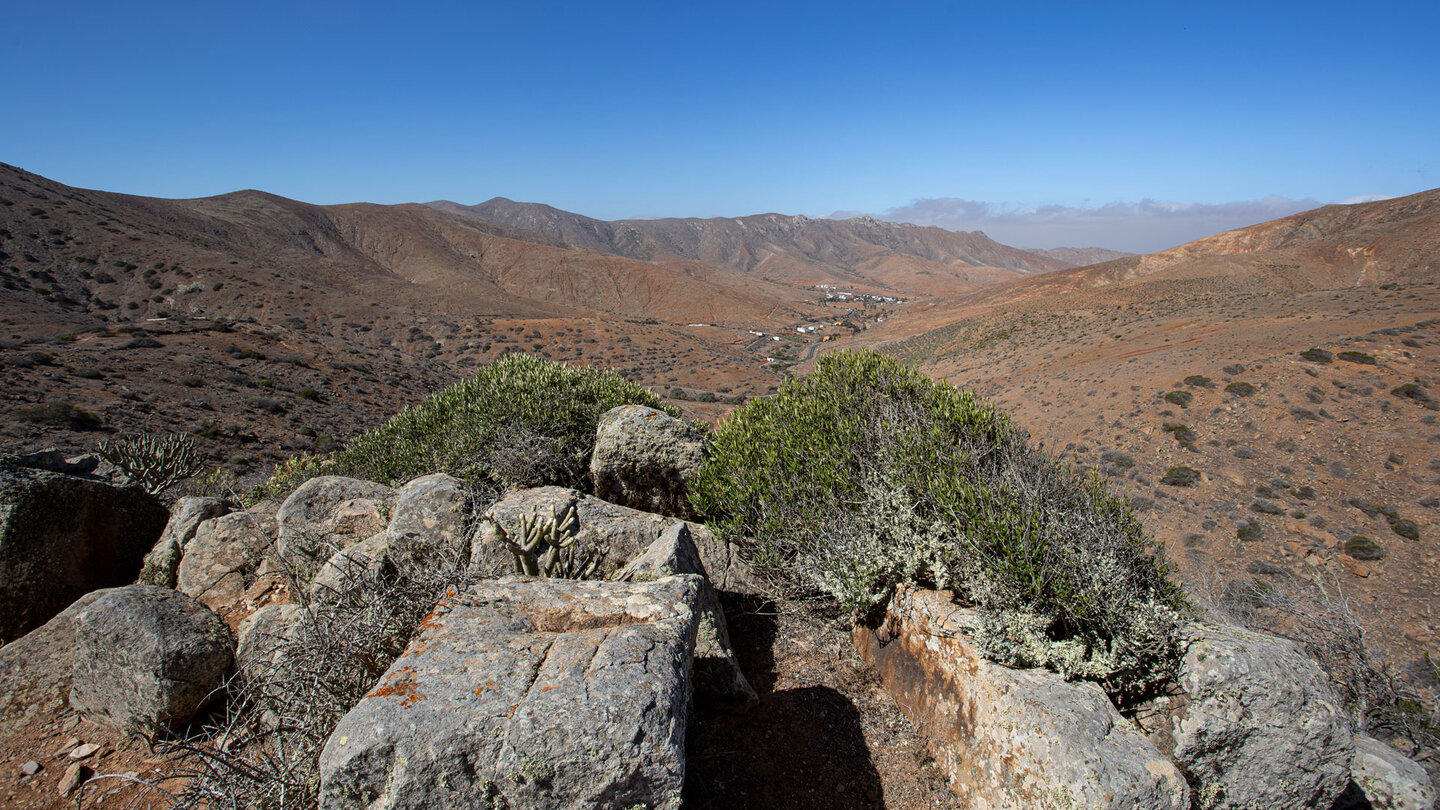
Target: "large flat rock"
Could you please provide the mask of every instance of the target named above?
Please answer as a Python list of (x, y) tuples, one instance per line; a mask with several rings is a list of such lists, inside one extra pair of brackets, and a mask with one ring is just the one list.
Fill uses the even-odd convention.
[(442, 600), (403, 655), (388, 670), (377, 685), (337, 726), (321, 755), (321, 808), (588, 808), (678, 808), (683, 783), (685, 726), (701, 579), (691, 574), (638, 583), (506, 578), (483, 582), (466, 592)]
[(879, 628), (857, 627), (854, 638), (863, 657), (878, 670), (884, 685), (915, 724), (962, 805), (973, 810), (1008, 808), (1090, 808), (1190, 810), (1190, 791), (1180, 771), (1117, 710), (1097, 684), (1067, 681), (1046, 669), (1012, 669), (984, 659), (968, 636), (974, 615), (954, 604), (948, 593), (903, 587), (895, 595)]

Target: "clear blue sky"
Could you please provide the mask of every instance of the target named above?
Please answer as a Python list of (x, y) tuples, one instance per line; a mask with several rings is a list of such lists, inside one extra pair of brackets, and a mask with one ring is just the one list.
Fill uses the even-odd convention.
[(198, 197), (250, 186), (311, 202), (481, 201), (497, 194), (603, 217), (859, 212), (913, 218), (947, 200), (973, 216), (929, 214), (935, 224), (1004, 226), (1036, 206), (1081, 213), (1098, 207), (1135, 216), (1139, 231), (1094, 231), (1143, 247), (1145, 200), (1198, 206), (1204, 212), (1274, 197), (1283, 209), (1376, 194), (1400, 195), (1440, 185), (1440, 3), (1034, 3), (1012, 2), (467, 3), (271, 2), (6, 2), (0, 5), (0, 159), (71, 185), (155, 196)]

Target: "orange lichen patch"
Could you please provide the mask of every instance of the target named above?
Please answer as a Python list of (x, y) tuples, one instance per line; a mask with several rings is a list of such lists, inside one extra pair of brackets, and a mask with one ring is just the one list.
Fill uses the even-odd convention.
[(427, 696), (419, 692), (417, 682), (411, 679), (409, 672), (413, 672), (413, 668), (407, 666), (398, 670), (390, 681), (372, 690), (368, 697), (381, 698), (396, 697), (400, 699), (401, 706), (408, 707), (422, 700), (427, 700)]

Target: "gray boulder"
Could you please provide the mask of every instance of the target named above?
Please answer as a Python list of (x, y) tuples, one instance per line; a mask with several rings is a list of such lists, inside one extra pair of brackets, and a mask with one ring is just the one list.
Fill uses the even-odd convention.
[(253, 583), (277, 532), (275, 501), (263, 501), (247, 509), (204, 521), (197, 526), (193, 537), (186, 547), (177, 571), (176, 586), (178, 590), (197, 599), (213, 610), (224, 610), (240, 603), (247, 587)]
[(686, 575), (641, 584), (504, 577), (442, 600), (410, 645), (369, 694), (339, 722), (320, 757), (321, 808), (632, 808), (678, 808), (683, 781), (686, 715), (700, 578)]
[(135, 582), (145, 553), (155, 544), (169, 519), (165, 506), (140, 488), (119, 488), (94, 480), (0, 463), (0, 639), (10, 642), (46, 622), (80, 597), (93, 590)]
[(65, 707), (71, 691), (75, 653), (75, 635), (76, 617), (91, 604), (117, 589), (102, 589), (88, 593), (44, 624), (21, 638), (0, 647), (0, 739), (21, 731), (40, 717), (53, 717)]
[(193, 718), (218, 692), (234, 658), (235, 639), (222, 620), (201, 603), (173, 589), (139, 584), (113, 590), (84, 608), (75, 618), (75, 652), (70, 704), (88, 721), (125, 732), (150, 730), (155, 725), (173, 728)]
[[(545, 518), (562, 513), (571, 506), (575, 507), (579, 526), (575, 535), (577, 546), (594, 549), (603, 556), (598, 576), (608, 577), (644, 551), (675, 522), (674, 518), (621, 506), (564, 487), (542, 487), (511, 492), (488, 509), (473, 536), (470, 555), (470, 569), (492, 576), (513, 572), (513, 557), (498, 538), (496, 523), (513, 536), (520, 532), (522, 518)], [(689, 522), (685, 523), (716, 590), (758, 595), (764, 590), (758, 578), (741, 557), (736, 546), (716, 537), (705, 525)]]
[(366, 585), (366, 574), (373, 576), (384, 569), (389, 545), (389, 536), (382, 532), (362, 542), (336, 552), (320, 569), (310, 586), (308, 594), (313, 603), (331, 605), (341, 603), (350, 592)]
[(706, 570), (686, 524), (676, 520), (658, 539), (613, 578), (619, 581), (643, 582), (680, 574), (695, 574), (704, 578), (697, 606), (698, 626), (695, 650), (694, 674), (696, 691), (736, 711), (746, 710), (758, 702), (758, 697), (741, 670), (730, 641), (726, 619), (716, 591), (709, 582)]
[(601, 416), (597, 426), (596, 445), (591, 458), (590, 472), (596, 495), (606, 501), (642, 510), (683, 518), (694, 517), (694, 512), (687, 499), (687, 481), (703, 468), (706, 433), (703, 428), (678, 420), (659, 410), (638, 405), (624, 405), (610, 410)]
[(401, 569), (413, 565), (424, 565), (442, 555), (453, 555), (463, 562), (467, 560), (470, 552), (470, 531), (473, 518), (471, 493), (462, 481), (445, 474), (434, 474), (415, 479), (407, 483), (398, 491), (393, 515), (386, 530), (388, 559)]
[(1013, 669), (985, 659), (970, 638), (979, 617), (956, 604), (949, 593), (905, 587), (893, 596), (880, 627), (857, 626), (854, 640), (862, 656), (878, 673), (884, 686), (925, 737), (926, 745), (964, 807), (995, 808), (1089, 808), (1190, 810), (1190, 792), (1183, 774), (1115, 708), (1097, 684), (1068, 681), (1045, 669)]
[(1355, 755), (1351, 765), (1351, 778), (1369, 804), (1356, 804), (1374, 810), (1431, 810), (1437, 803), (1437, 791), (1424, 768), (1383, 742), (1367, 736), (1355, 735)]
[(1266, 633), (1197, 623), (1186, 627), (1188, 645), (1179, 669), (1179, 685), (1185, 694), (1152, 737), (1187, 772), (1196, 788), (1198, 808), (1329, 808), (1347, 787), (1354, 747), (1348, 718), (1340, 700), (1319, 667), (1292, 642)]
[(190, 541), (200, 523), (230, 513), (232, 506), (221, 499), (205, 497), (181, 497), (170, 510), (170, 518), (159, 540), (144, 558), (138, 582), (175, 588), (177, 572), (184, 548)]
[(282, 664), (281, 647), (289, 636), (291, 630), (301, 618), (302, 607), (292, 604), (270, 605), (259, 608), (241, 623), (236, 634), (235, 670), (240, 679), (251, 679), (263, 675), (272, 668)]
[(278, 511), (278, 553), (307, 576), (311, 576), (333, 554), (385, 530), (396, 502), (397, 491), (381, 484), (337, 476), (319, 476), (304, 483), (288, 497)]

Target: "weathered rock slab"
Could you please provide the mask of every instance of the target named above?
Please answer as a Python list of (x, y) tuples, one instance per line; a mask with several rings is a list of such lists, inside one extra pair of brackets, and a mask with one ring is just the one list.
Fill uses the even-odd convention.
[(1349, 784), (1353, 741), (1348, 719), (1339, 698), (1318, 666), (1291, 641), (1255, 631), (1195, 623), (1186, 627), (1187, 648), (1179, 669), (1179, 685), (1186, 695), (1164, 725), (1150, 736), (1187, 771), (1196, 786), (1197, 806), (1205, 808), (1328, 808)]
[(381, 484), (338, 476), (320, 476), (306, 481), (285, 500), (277, 514), (278, 530), (277, 547), (280, 555), (310, 575), (338, 550), (342, 550), (385, 530), (399, 494), (393, 489)]
[(65, 707), (71, 691), (75, 653), (75, 618), (92, 603), (117, 589), (101, 589), (85, 595), (43, 625), (19, 639), (0, 647), (0, 737), (8, 736), (40, 717), (56, 715)]
[(640, 405), (624, 405), (610, 410), (601, 416), (597, 426), (596, 445), (591, 458), (590, 473), (596, 495), (605, 501), (646, 511), (682, 518), (695, 517), (688, 500), (687, 481), (703, 468), (706, 434), (703, 428), (684, 422), (658, 410)]
[(412, 480), (399, 489), (392, 517), (387, 528), (387, 558), (398, 567), (428, 564), (443, 555), (453, 555), (461, 561), (467, 561), (470, 551), (470, 532), (472, 521), (472, 497), (464, 482), (445, 474), (433, 474)]
[(902, 588), (895, 595), (879, 628), (856, 627), (855, 642), (863, 657), (877, 670), (887, 689), (921, 731), (929, 749), (964, 807), (982, 810), (1005, 808), (1156, 808), (1190, 810), (1190, 791), (1180, 771), (1118, 712), (1101, 689), (1093, 683), (1068, 682), (1048, 670), (1016, 670), (984, 659), (968, 637), (975, 615), (955, 605), (949, 593)]
[(184, 548), (193, 538), (198, 527), (202, 522), (228, 514), (231, 510), (231, 504), (217, 498), (187, 496), (178, 499), (170, 511), (170, 518), (160, 538), (144, 559), (138, 581), (142, 583), (175, 588), (178, 569)]
[(419, 634), (371, 692), (341, 720), (324, 749), (321, 759), (321, 808), (586, 808), (678, 808), (683, 781), (686, 714), (700, 578), (681, 575), (641, 584), (509, 577), (481, 583), (469, 591), (445, 598), (422, 624)]
[(229, 513), (200, 523), (186, 546), (177, 570), (176, 589), (199, 600), (212, 609), (219, 610), (235, 605), (241, 601), (247, 587), (252, 584), (277, 533), (276, 506), (273, 501), (264, 501), (245, 510)]
[(134, 583), (144, 557), (162, 533), (169, 516), (165, 506), (138, 487), (117, 488), (95, 480), (0, 463), (0, 639), (12, 641), (43, 624), (89, 591)]
[(215, 696), (232, 663), (236, 640), (222, 620), (198, 601), (170, 588), (139, 584), (112, 590), (80, 611), (75, 620), (75, 651), (70, 705), (91, 722), (124, 731), (147, 731), (153, 725), (172, 726), (188, 721)]
[[(675, 522), (674, 518), (621, 506), (564, 487), (541, 487), (511, 492), (489, 508), (474, 535), (471, 550), (471, 568), (492, 576), (513, 572), (513, 557), (498, 539), (494, 524), (499, 523), (511, 536), (520, 533), (522, 518), (548, 518), (574, 506), (579, 525), (575, 536), (577, 546), (604, 551), (599, 576), (611, 576), (627, 563), (643, 552)], [(716, 537), (704, 524), (685, 523), (716, 590), (750, 594), (760, 593), (763, 589), (758, 579), (733, 544)]]
[(707, 572), (685, 522), (677, 520), (637, 558), (633, 560), (616, 576), (615, 580), (642, 582), (680, 574), (694, 574), (703, 578), (698, 603), (698, 625), (694, 667), (695, 688), (697, 692), (733, 710), (742, 711), (752, 707), (759, 699), (740, 668), (732, 646), (724, 613), (718, 595), (709, 582)]
[(282, 650), (293, 628), (301, 619), (303, 608), (293, 604), (269, 605), (259, 608), (241, 623), (236, 633), (235, 672), (242, 679), (264, 676), (270, 668), (281, 665)]
[(1360, 790), (1372, 810), (1432, 810), (1440, 796), (1424, 768), (1383, 742), (1364, 735), (1355, 735), (1355, 754), (1351, 767), (1351, 779)]

